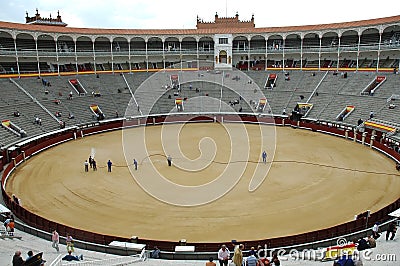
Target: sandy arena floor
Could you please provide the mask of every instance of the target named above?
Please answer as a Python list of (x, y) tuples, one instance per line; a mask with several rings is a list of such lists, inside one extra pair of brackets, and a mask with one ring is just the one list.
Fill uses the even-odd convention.
[[(144, 238), (177, 241), (184, 238), (189, 242), (215, 242), (236, 240), (253, 240), (295, 234), (333, 226), (353, 219), (354, 215), (369, 210), (373, 212), (400, 198), (400, 177), (395, 169), (394, 162), (378, 152), (348, 140), (303, 130), (288, 128), (252, 125), (232, 124), (199, 123), (143, 127), (94, 135), (59, 145), (31, 158), (17, 169), (7, 182), (6, 191), (20, 197), (24, 207), (43, 217), (84, 230), (126, 237), (134, 235)], [(98, 170), (85, 173), (83, 163), (93, 153), (98, 164)], [(259, 163), (262, 149), (268, 150), (268, 164)], [(173, 166), (168, 168), (165, 157), (168, 153), (173, 159)], [(114, 165), (112, 172), (107, 172), (106, 163), (110, 158)], [(132, 165), (133, 157), (139, 161), (139, 169), (135, 171)], [(275, 139), (277, 148), (274, 155)]]

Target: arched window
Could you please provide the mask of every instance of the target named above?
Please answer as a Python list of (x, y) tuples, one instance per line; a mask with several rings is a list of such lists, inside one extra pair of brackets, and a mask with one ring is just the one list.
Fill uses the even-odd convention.
[(222, 63), (226, 64), (227, 62), (227, 52), (225, 50), (221, 50), (219, 54), (219, 62)]

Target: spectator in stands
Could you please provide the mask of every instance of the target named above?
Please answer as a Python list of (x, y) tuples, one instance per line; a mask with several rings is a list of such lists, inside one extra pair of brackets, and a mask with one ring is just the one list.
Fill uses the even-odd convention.
[(364, 121), (360, 118), (357, 123), (359, 127), (363, 122)]
[[(257, 266), (258, 261), (254, 254), (251, 254), (248, 258), (247, 256), (246, 262), (246, 266)], [(253, 248), (254, 250), (254, 247)]]
[(72, 261), (76, 261), (83, 260), (83, 256), (82, 254), (79, 256), (75, 256), (71, 254), (72, 252), (73, 251), (69, 250), (67, 255), (66, 255), (61, 259), (63, 260), (70, 261), (68, 262)]
[(104, 120), (105, 117), (103, 113), (100, 113), (98, 116), (98, 121), (103, 120)]
[(156, 246), (155, 246), (153, 251), (151, 253), (151, 255), (150, 253), (151, 258), (159, 259), (160, 257), (160, 251), (158, 247)]
[(26, 260), (31, 259), (29, 258), (33, 257), (33, 250), (32, 252), (31, 250), (27, 252), (27, 255)]
[(334, 261), (334, 266), (351, 266), (355, 265), (353, 260), (351, 256), (346, 254), (342, 256), (335, 262)]
[(112, 170), (112, 163), (109, 159), (107, 163), (108, 168), (108, 172), (111, 172)]
[(280, 260), (279, 260), (277, 252), (274, 252), (272, 256), (270, 264), (272, 265), (272, 264), (276, 266), (280, 266)]
[(118, 118), (119, 116), (119, 115), (118, 111), (115, 111), (115, 118)]
[(12, 261), (12, 265), (15, 266), (19, 266), (24, 265), (25, 262), (21, 256), (21, 251), (17, 250), (19, 251), (16, 251), (13, 257)]
[(379, 222), (376, 222), (373, 227), (372, 230), (373, 235), (372, 233), (372, 235), (374, 239), (378, 239), (380, 237), (380, 233)]
[(371, 120), (374, 116), (374, 112), (372, 111), (370, 111), (370, 116), (369, 116)]
[(27, 253), (29, 254), (28, 256), (30, 257), (28, 257), (23, 265), (38, 266), (44, 266), (46, 261), (42, 259), (43, 253), (39, 253), (35, 255), (34, 256), (32, 251), (31, 251)]
[(73, 92), (71, 91), (70, 91), (68, 99), (71, 100), (72, 100), (73, 96)]
[(53, 230), (52, 233), (52, 247), (56, 249), (57, 251), (58, 253), (59, 251), (59, 235), (57, 231), (55, 230)]
[(74, 240), (72, 236), (68, 233), (67, 232), (66, 240), (66, 244), (67, 252), (74, 252)]
[(257, 246), (256, 257), (260, 259), (261, 258), (267, 257), (266, 256), (265, 249), (263, 249), (261, 245), (259, 245)]
[(257, 257), (256, 254), (257, 256), (257, 253), (255, 249), (255, 247), (251, 247), (250, 252), (249, 250), (249, 255), (255, 255)]
[(12, 218), (7, 218), (4, 222), (3, 224), (5, 228), (6, 231), (8, 226), (8, 225), (11, 219)]
[(15, 219), (11, 218), (6, 227), (6, 230), (9, 236), (14, 236), (15, 224), (14, 220)]
[(368, 236), (367, 241), (370, 248), (375, 248), (376, 246), (376, 241), (374, 237), (372, 236)]
[(14, 117), (19, 117), (20, 115), (19, 111), (15, 111), (13, 114)]
[(397, 230), (397, 225), (395, 221), (392, 221), (389, 225), (386, 232), (386, 241), (388, 241), (390, 237), (390, 241), (391, 240), (395, 239), (394, 238)]
[(19, 133), (20, 133), (21, 138), (23, 138), (27, 136), (26, 132), (22, 129), (21, 129)]
[(356, 243), (357, 247), (357, 250), (360, 251), (367, 249), (369, 249), (370, 248), (366, 239), (362, 238), (358, 239), (356, 239), (352, 242)]
[(239, 248), (235, 248), (234, 253), (234, 255), (232, 259), (233, 263), (237, 266), (242, 266), (243, 260), (243, 252), (242, 252), (244, 248), (244, 246), (245, 245), (241, 244), (237, 247)]
[(71, 113), (70, 112), (68, 118), (70, 119), (74, 119), (74, 115)]
[(210, 257), (208, 262), (206, 262), (206, 266), (216, 266), (216, 265), (213, 261), (213, 257)]
[(218, 252), (218, 258), (220, 266), (227, 266), (230, 258), (230, 253), (226, 245), (222, 245)]
[(260, 266), (271, 266), (271, 263), (269, 259), (265, 257), (263, 257), (259, 259), (258, 262)]

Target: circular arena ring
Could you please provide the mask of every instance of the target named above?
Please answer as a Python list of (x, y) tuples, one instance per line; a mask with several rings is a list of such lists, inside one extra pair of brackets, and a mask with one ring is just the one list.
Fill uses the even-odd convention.
[[(11, 163), (3, 170), (2, 191), (5, 202), (15, 215), (29, 225), (48, 232), (55, 227), (62, 236), (69, 233), (79, 240), (106, 245), (113, 241), (130, 241), (132, 237), (151, 248), (156, 245), (162, 250), (171, 251), (184, 239), (198, 251), (216, 251), (221, 243), (230, 243), (233, 239), (249, 246), (264, 245), (278, 247), (302, 244), (335, 237), (363, 230), (377, 221), (388, 220), (387, 214), (400, 207), (399, 177), (392, 160), (399, 160), (399, 155), (371, 132), (360, 134), (351, 128), (330, 123), (289, 120), (287, 116), (269, 116), (262, 92), (238, 72), (228, 73), (205, 72), (202, 76), (195, 72), (182, 76), (172, 70), (158, 73), (139, 87), (127, 109), (124, 119), (115, 119), (90, 123), (54, 132), (19, 143), (7, 153)], [(85, 172), (83, 163), (90, 155), (97, 160), (97, 170)], [(177, 90), (182, 93), (183, 88), (191, 96), (181, 102), (171, 99), (170, 94)], [(173, 85), (177, 74), (180, 88), (163, 87), (168, 81)], [(244, 112), (238, 112), (233, 101), (239, 98)], [(135, 99), (149, 99), (154, 91), (158, 92), (150, 102), (141, 101), (141, 107)], [(21, 199), (21, 205), (16, 204), (12, 199), (13, 193)], [(113, 163), (111, 172), (107, 171), (108, 159)], [(129, 116), (140, 109), (141, 116)], [(223, 100), (218, 94), (230, 96)], [(263, 150), (267, 155), (263, 162)], [(171, 167), (167, 161), (169, 156), (171, 160)]]
[[(147, 158), (138, 156), (138, 170), (134, 170), (133, 164), (127, 164), (121, 149), (121, 131), (105, 132), (122, 127), (122, 120), (91, 124), (79, 129), (69, 129), (25, 143), (19, 148), (21, 152), (14, 160), (5, 170), (3, 176), (3, 195), (6, 203), (16, 215), (28, 224), (46, 231), (56, 227), (61, 234), (72, 233), (77, 239), (103, 244), (107, 244), (114, 240), (128, 240), (133, 235), (139, 236), (138, 242), (151, 246), (157, 245), (170, 252), (182, 237), (197, 247), (197, 251), (212, 251), (221, 243), (226, 243), (233, 239), (253, 245), (267, 243), (272, 246), (292, 245), (319, 240), (364, 229), (376, 221), (385, 219), (387, 214), (400, 206), (397, 191), (399, 179), (392, 161), (383, 154), (349, 140), (334, 137), (311, 131), (322, 131), (344, 136), (345, 130), (318, 124), (299, 123), (300, 127), (313, 130), (302, 130), (289, 127), (279, 127), (276, 155), (264, 164), (258, 151), (250, 156), (247, 162), (238, 162), (240, 169), (243, 164), (248, 164), (241, 179), (221, 197), (198, 206), (182, 206), (157, 199), (158, 191), (146, 193), (130, 174), (140, 177), (136, 172), (147, 172), (155, 168), (168, 179), (185, 187), (208, 183), (216, 176), (209, 173), (218, 172), (227, 165), (222, 161), (230, 159), (217, 153), (206, 167), (201, 165), (206, 158), (194, 163), (199, 170), (191, 173), (177, 157), (173, 158), (173, 167), (168, 167), (165, 156), (156, 152)], [(229, 115), (216, 115), (215, 123), (206, 116), (190, 115), (173, 115), (174, 123), (167, 125), (168, 129), (183, 126), (181, 138), (186, 139), (189, 133), (194, 143), (206, 132), (208, 136), (224, 137), (225, 127), (231, 129), (243, 124), (230, 123)], [(162, 124), (170, 115), (130, 119), (131, 126), (126, 133), (139, 134), (145, 127), (151, 140), (155, 135), (161, 135)], [(259, 134), (257, 127), (270, 127), (256, 123), (268, 123), (270, 118), (243, 115), (241, 118), (249, 135)], [(249, 185), (257, 167), (264, 170), (270, 163), (271, 169), (259, 186), (253, 192)], [(98, 160), (98, 171), (84, 172), (83, 161), (91, 154)], [(371, 215), (366, 226), (365, 216), (353, 221), (354, 215), (371, 209)], [(113, 159), (114, 167), (110, 174), (106, 169), (107, 158)], [(372, 140), (373, 147), (389, 152), (386, 146)], [(21, 195), (21, 206), (14, 203), (11, 198), (12, 194)], [(49, 147), (53, 147), (33, 157), (23, 163), (27, 158)], [(134, 135), (131, 147), (139, 149)], [(188, 149), (189, 158), (191, 146), (186, 146), (180, 141), (183, 150)], [(181, 124), (189, 118), (197, 122)], [(226, 145), (215, 137), (216, 145)], [(185, 195), (175, 195), (179, 199), (185, 199)], [(182, 171), (186, 172), (186, 176), (177, 175)], [(286, 121), (277, 117), (281, 125)], [(260, 144), (253, 140), (256, 147)], [(191, 134), (193, 129), (197, 136)]]

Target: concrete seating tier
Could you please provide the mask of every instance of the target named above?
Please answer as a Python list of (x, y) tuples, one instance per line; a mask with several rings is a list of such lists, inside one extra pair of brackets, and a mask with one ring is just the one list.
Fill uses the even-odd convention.
[[(354, 105), (355, 109), (343, 122), (356, 125), (358, 119), (368, 120), (370, 111), (375, 112), (375, 117), (400, 124), (399, 107), (390, 109), (388, 99), (393, 95), (400, 95), (398, 87), (400, 77), (392, 73), (348, 72), (346, 78), (329, 72), (323, 79), (325, 72), (309, 72), (293, 71), (289, 72), (290, 80), (285, 80), (285, 74), (281, 71), (254, 71), (242, 72), (237, 70), (225, 71), (182, 71), (177, 70), (153, 73), (139, 72), (124, 75), (127, 82), (120, 74), (78, 75), (79, 80), (88, 90), (98, 92), (100, 97), (93, 97), (90, 92), (87, 96), (79, 96), (73, 92), (72, 100), (69, 100), (69, 93), (73, 90), (67, 80), (72, 76), (59, 77), (53, 76), (43, 78), (52, 85), (46, 87), (40, 78), (23, 78), (13, 80), (52, 114), (59, 112), (63, 115), (58, 118), (68, 125), (78, 124), (96, 120), (89, 107), (92, 103), (98, 105), (104, 113), (106, 118), (162, 113), (176, 112), (175, 98), (179, 97), (183, 99), (184, 112), (228, 112), (232, 111), (253, 112), (260, 99), (266, 98), (268, 106), (263, 112), (281, 115), (284, 109), (288, 115), (298, 102), (305, 102), (312, 96), (308, 102), (314, 104), (307, 117), (324, 120), (334, 120), (346, 105)], [(31, 136), (59, 128), (58, 121), (51, 116), (32, 99), (8, 79), (0, 79), (0, 118), (4, 120), (9, 119), (26, 131), (27, 135)], [(373, 96), (361, 96), (360, 92), (378, 75), (384, 75), (387, 79)], [(15, 141), (19, 138), (3, 128), (0, 132), (2, 146)], [(272, 89), (263, 89), (267, 76), (272, 73), (278, 74), (277, 86)], [(181, 86), (179, 94), (173, 95), (179, 91), (167, 89), (172, 74), (178, 75)], [(34, 123), (35, 114), (42, 119), (42, 126)], [(140, 108), (138, 109), (132, 98), (131, 90)], [(13, 117), (13, 112), (19, 110), (20, 117)], [(70, 113), (74, 115), (75, 119), (67, 119)], [(229, 104), (240, 99), (244, 99), (237, 104)], [(313, 92), (320, 81), (320, 86)]]

